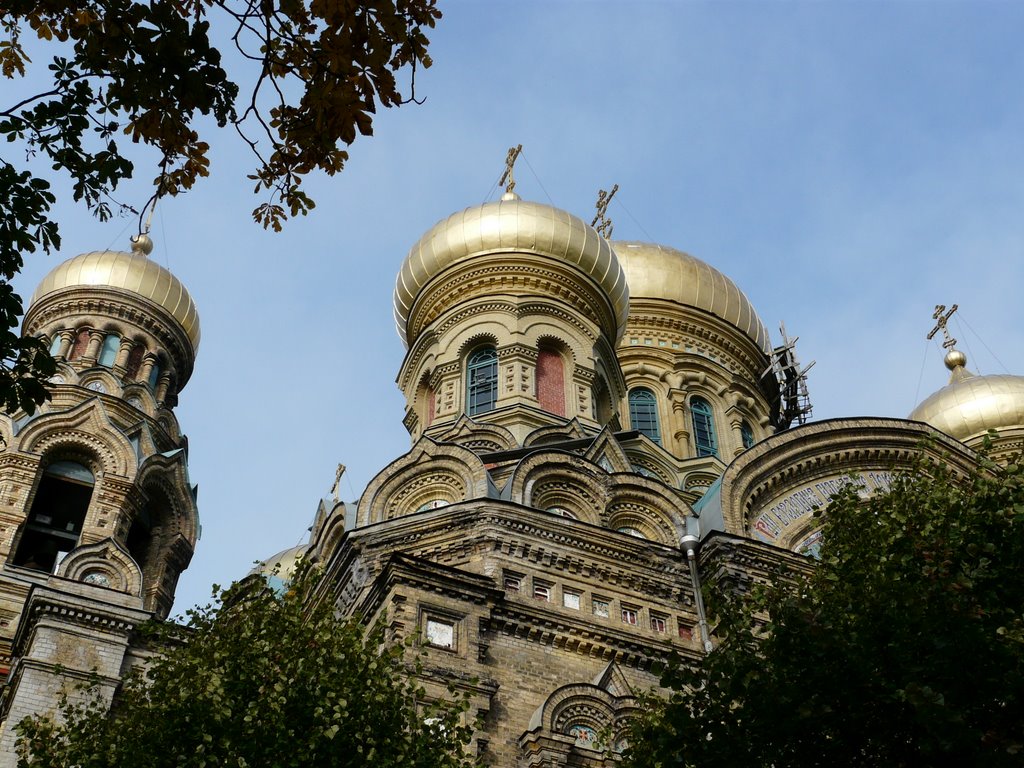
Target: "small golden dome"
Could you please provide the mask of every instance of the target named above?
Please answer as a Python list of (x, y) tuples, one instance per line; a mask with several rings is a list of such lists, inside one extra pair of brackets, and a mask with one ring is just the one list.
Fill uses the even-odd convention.
[(301, 544), (284, 550), (262, 561), (253, 568), (249, 573), (261, 575), (268, 579), (272, 586), (277, 588), (287, 584), (295, 573), (299, 561), (307, 555), (309, 548), (309, 544)]
[(991, 429), (998, 431), (1009, 428), (1024, 427), (1024, 376), (1006, 375), (975, 375), (966, 369), (966, 355), (955, 349), (946, 354), (944, 363), (952, 372), (949, 384), (931, 395), (913, 410), (908, 419), (924, 422), (938, 430), (963, 442), (983, 436)]
[(612, 245), (626, 274), (630, 296), (634, 298), (664, 299), (709, 312), (737, 328), (753, 341), (766, 354), (770, 354), (772, 349), (767, 330), (748, 299), (732, 280), (706, 263), (688, 254), (670, 247), (640, 242), (616, 241)]
[(31, 304), (54, 292), (85, 286), (91, 286), (129, 291), (148, 300), (167, 311), (187, 334), (194, 351), (198, 348), (200, 337), (199, 316), (193, 299), (180, 281), (168, 270), (145, 256), (152, 250), (152, 240), (143, 235), (134, 240), (131, 253), (116, 251), (99, 251), (82, 254), (66, 261), (54, 268), (41, 282), (32, 296)]
[(407, 345), (410, 315), (417, 297), (427, 284), (451, 266), (485, 253), (502, 252), (524, 252), (553, 258), (576, 266), (599, 285), (611, 304), (618, 328), (624, 327), (628, 312), (628, 290), (624, 274), (609, 243), (581, 219), (566, 212), (547, 205), (522, 200), (516, 194), (505, 194), (501, 200), (465, 209), (436, 224), (410, 250), (399, 272), (394, 297), (395, 318), (400, 336)]

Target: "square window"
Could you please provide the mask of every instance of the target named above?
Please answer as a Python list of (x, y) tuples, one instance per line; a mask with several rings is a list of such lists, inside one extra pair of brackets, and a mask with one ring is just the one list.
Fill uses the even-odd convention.
[(666, 617), (653, 614), (650, 617), (651, 630), (660, 633), (665, 633), (667, 628), (667, 621)]
[(522, 578), (520, 575), (511, 573), (505, 573), (503, 579), (503, 585), (505, 590), (509, 592), (515, 592), (517, 593), (521, 591), (522, 583)]
[(592, 600), (592, 609), (595, 616), (606, 618), (610, 616), (610, 605), (607, 599), (594, 597)]
[(563, 592), (563, 606), (575, 610), (579, 610), (581, 603), (581, 593), (565, 589)]
[(681, 619), (677, 619), (678, 631), (678, 635), (681, 639), (688, 640), (692, 640), (692, 631), (690, 627), (685, 624)]
[(639, 610), (634, 607), (623, 606), (621, 610), (621, 617), (623, 622), (632, 625), (638, 625), (638, 620)]
[(536, 580), (534, 580), (533, 597), (538, 600), (546, 601), (550, 601), (552, 589), (550, 584)]
[(439, 648), (454, 649), (455, 645), (455, 625), (450, 622), (428, 618), (426, 622), (426, 639), (428, 644)]

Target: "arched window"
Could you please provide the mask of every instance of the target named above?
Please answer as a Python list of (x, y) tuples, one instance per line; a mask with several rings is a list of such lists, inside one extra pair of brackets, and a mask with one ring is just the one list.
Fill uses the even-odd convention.
[(13, 564), (51, 573), (62, 557), (77, 546), (82, 527), (91, 498), (94, 482), (93, 473), (83, 465), (69, 461), (58, 461), (51, 464), (45, 469), (34, 498), (28, 518), (24, 526)]
[(54, 335), (50, 345), (49, 351), (50, 355), (56, 357), (61, 347), (62, 342), (62, 338), (60, 332), (56, 332)]
[(691, 400), (690, 407), (693, 424), (693, 430), (697, 456), (717, 456), (717, 447), (711, 405), (701, 397), (695, 397)]
[(539, 405), (543, 410), (558, 416), (565, 416), (565, 398), (564, 367), (563, 358), (558, 351), (549, 347), (539, 349), (536, 367), (536, 395)]
[(486, 347), (477, 350), (469, 358), (467, 362), (467, 414), (472, 415), (485, 413), (494, 409), (496, 404), (498, 379), (496, 350), (492, 347)]
[(98, 361), (99, 364), (108, 367), (113, 366), (120, 348), (120, 337), (116, 334), (111, 333), (106, 335), (103, 341)]
[(149, 388), (155, 391), (161, 371), (161, 367), (159, 362), (154, 362), (150, 371), (148, 382)]
[(660, 445), (661, 443), (660, 431), (657, 413), (657, 404), (655, 396), (651, 391), (645, 388), (635, 388), (629, 392), (629, 409), (631, 426)]
[(742, 443), (744, 449), (748, 449), (754, 446), (755, 441), (752, 429), (749, 423), (745, 421), (743, 421), (740, 426), (740, 430)]

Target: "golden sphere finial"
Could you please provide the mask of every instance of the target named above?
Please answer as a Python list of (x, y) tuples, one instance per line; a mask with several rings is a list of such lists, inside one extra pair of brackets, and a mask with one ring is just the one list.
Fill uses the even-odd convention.
[(946, 353), (944, 359), (944, 363), (947, 368), (952, 371), (959, 367), (965, 367), (967, 360), (966, 355), (961, 351), (955, 348)]
[(141, 234), (131, 237), (132, 251), (138, 253), (148, 256), (152, 252), (154, 245), (152, 240), (147, 233), (141, 233)]

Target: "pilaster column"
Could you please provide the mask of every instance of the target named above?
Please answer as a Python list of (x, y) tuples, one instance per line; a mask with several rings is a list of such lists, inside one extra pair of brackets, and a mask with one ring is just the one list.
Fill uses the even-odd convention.
[(59, 332), (60, 342), (60, 346), (55, 357), (59, 359), (66, 359), (69, 353), (75, 338), (76, 333), (72, 330), (63, 330)]
[(157, 402), (158, 406), (162, 406), (167, 397), (172, 378), (170, 371), (165, 371), (159, 375), (154, 395)]
[(135, 347), (135, 342), (122, 336), (119, 349), (111, 370), (118, 376), (123, 376), (127, 370), (127, 364), (131, 351)]
[(81, 362), (89, 364), (90, 363), (94, 364), (97, 361), (103, 340), (106, 334), (100, 330), (89, 329), (89, 341), (85, 353), (82, 355)]
[(148, 384), (153, 367), (157, 364), (157, 358), (155, 354), (151, 352), (147, 352), (142, 361), (138, 377), (139, 381), (144, 382)]
[(673, 389), (668, 393), (671, 405), (671, 434), (675, 442), (675, 455), (688, 459), (691, 455), (689, 424), (687, 418), (685, 401), (686, 393), (683, 389)]
[(733, 453), (734, 457), (744, 452), (745, 449), (743, 445), (742, 432), (741, 426), (743, 420), (733, 417), (729, 423), (734, 448)]

